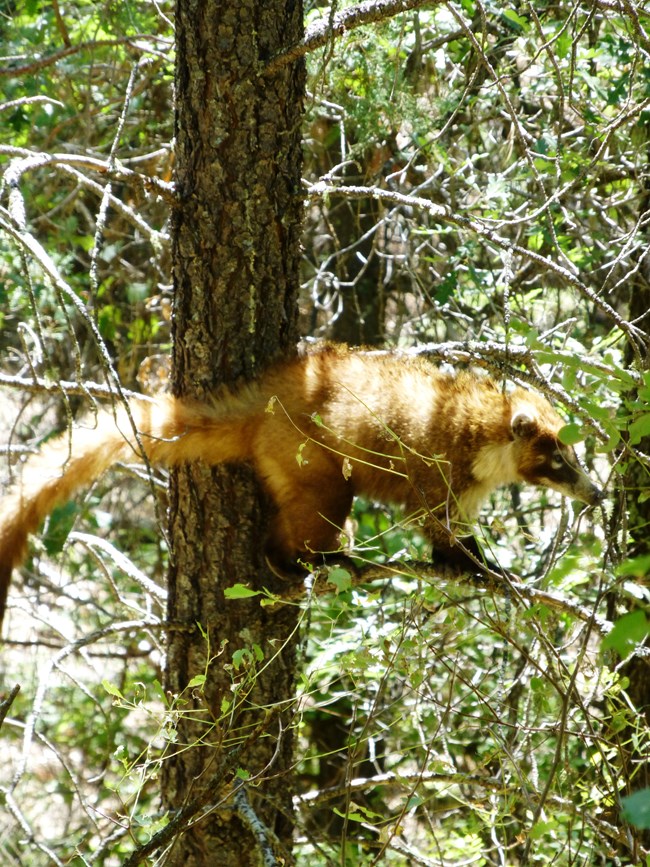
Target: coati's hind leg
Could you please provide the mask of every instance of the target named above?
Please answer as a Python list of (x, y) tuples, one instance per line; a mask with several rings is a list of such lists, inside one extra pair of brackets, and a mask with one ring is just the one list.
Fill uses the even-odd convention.
[(320, 564), (328, 553), (341, 551), (340, 535), (352, 505), (353, 486), (343, 475), (340, 458), (331, 450), (295, 430), (285, 417), (277, 413), (267, 416), (252, 447), (254, 468), (274, 506), (267, 546), (267, 557), (279, 573), (304, 574), (305, 570), (297, 566), (298, 561)]
[(328, 558), (341, 559), (337, 554), (341, 549), (341, 535), (352, 504), (352, 491), (343, 478), (337, 485), (325, 487), (304, 483), (297, 492), (292, 486), (270, 491), (276, 510), (271, 522), (269, 539), (267, 545), (267, 557), (273, 569), (284, 575), (304, 574), (305, 569), (300, 567), (300, 562), (318, 565), (323, 564)]

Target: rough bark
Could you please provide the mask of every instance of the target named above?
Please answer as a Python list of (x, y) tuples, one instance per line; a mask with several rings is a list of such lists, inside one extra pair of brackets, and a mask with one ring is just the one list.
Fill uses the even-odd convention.
[[(627, 466), (623, 482), (625, 489), (625, 531), (628, 557), (633, 557), (650, 554), (650, 537), (647, 530), (650, 525), (650, 499), (640, 498), (639, 493), (648, 489), (650, 478), (647, 466), (643, 463), (630, 461)], [(638, 269), (630, 280), (619, 287), (617, 300), (622, 308), (629, 307), (628, 319), (645, 329), (645, 340), (639, 341), (638, 352), (645, 369), (650, 369), (650, 323), (647, 316), (650, 306), (650, 264), (645, 252)], [(637, 747), (637, 727), (635, 723), (619, 734), (623, 778), (634, 781), (631, 789), (621, 794), (628, 794), (650, 786), (650, 765), (643, 741), (641, 751)], [(645, 721), (646, 725), (650, 724), (650, 664), (647, 657), (634, 655), (620, 670), (629, 680), (627, 691), (636, 711)], [(641, 858), (638, 847), (650, 848), (650, 830), (629, 826), (634, 856)], [(613, 597), (608, 615), (613, 619), (618, 611), (629, 605), (629, 598), (618, 599)], [(641, 199), (640, 214), (647, 213), (650, 206), (650, 188)], [(647, 454), (650, 449), (650, 438), (645, 438), (638, 446), (642, 453)], [(635, 364), (635, 355), (629, 344), (627, 350), (627, 361), (632, 368)]]
[[(176, 394), (205, 400), (217, 385), (255, 377), (270, 360), (292, 352), (296, 342), (301, 227), (300, 142), (304, 73), (301, 59), (269, 76), (261, 75), (267, 62), (302, 37), (302, 3), (297, 0), (178, 0), (176, 10), (177, 42), (176, 81), (176, 180), (179, 204), (175, 216), (173, 246), (175, 297), (173, 388)], [(187, 629), (170, 631), (166, 684), (169, 696), (181, 696), (176, 720), (177, 740), (163, 764), (163, 801), (170, 811), (178, 810), (210, 791), (210, 807), (196, 824), (176, 837), (166, 864), (203, 865), (256, 864), (273, 849), (283, 851), (287, 864), (292, 830), (290, 785), (284, 776), (292, 759), (290, 704), (294, 686), (296, 607), (262, 608), (258, 599), (226, 600), (224, 589), (237, 583), (274, 588), (264, 560), (264, 520), (266, 507), (252, 473), (245, 467), (211, 469), (199, 463), (182, 469), (172, 478), (170, 504), (169, 620)], [(194, 677), (207, 674), (205, 686), (186, 687)], [(255, 786), (239, 786), (246, 774), (255, 779)]]
[[(647, 530), (650, 525), (650, 500), (639, 496), (639, 492), (647, 491), (650, 481), (648, 467), (640, 462), (630, 462), (625, 477), (628, 528), (631, 543), (628, 552), (631, 557), (650, 554), (650, 537)], [(629, 679), (628, 694), (640, 716), (650, 725), (650, 663), (647, 657), (634, 656), (624, 665), (623, 672)], [(622, 738), (623, 752), (629, 763), (625, 770), (625, 778), (634, 780), (632, 791), (650, 787), (650, 765), (645, 747), (640, 752), (636, 748), (635, 725), (629, 729), (629, 740)], [(646, 268), (638, 280), (634, 280), (631, 292), (629, 317), (631, 321), (647, 321), (647, 314), (650, 309), (650, 274)], [(647, 850), (650, 846), (650, 829), (641, 830), (633, 828), (635, 840)], [(650, 438), (645, 438), (639, 445), (639, 449), (647, 455), (650, 448)], [(646, 369), (650, 369), (650, 359), (646, 353), (644, 359)], [(645, 346), (650, 344), (650, 333)]]

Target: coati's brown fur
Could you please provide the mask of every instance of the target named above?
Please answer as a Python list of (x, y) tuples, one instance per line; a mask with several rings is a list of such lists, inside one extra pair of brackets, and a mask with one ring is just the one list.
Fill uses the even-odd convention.
[[(208, 463), (250, 462), (275, 506), (268, 553), (272, 562), (286, 564), (301, 559), (313, 560), (318, 552), (335, 551), (354, 496), (360, 494), (382, 502), (404, 504), (409, 515), (424, 514), (424, 528), (438, 554), (472, 565), (469, 556), (455, 542), (456, 535), (466, 534), (483, 501), (496, 487), (522, 481), (553, 488), (593, 506), (602, 494), (579, 467), (574, 451), (556, 438), (563, 421), (543, 396), (518, 388), (506, 394), (491, 378), (443, 373), (424, 359), (327, 347), (275, 367), (258, 380), (234, 392), (222, 391), (205, 405), (169, 397), (133, 399), (129, 406), (141, 443), (150, 464), (171, 466), (200, 459)], [(0, 621), (3, 616), (11, 571), (24, 557), (27, 538), (56, 505), (68, 500), (80, 487), (90, 484), (117, 461), (132, 460), (140, 451), (124, 408), (115, 415), (112, 410), (101, 413), (95, 426), (77, 428), (50, 443), (26, 462), (21, 479), (0, 505)]]

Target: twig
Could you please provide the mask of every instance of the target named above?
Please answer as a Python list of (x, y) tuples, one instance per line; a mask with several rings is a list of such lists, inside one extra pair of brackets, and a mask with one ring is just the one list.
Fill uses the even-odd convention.
[[(151, 837), (149, 841), (135, 850), (124, 863), (122, 867), (136, 867), (152, 853), (171, 842), (179, 834), (186, 830), (189, 824), (202, 818), (214, 809), (216, 805), (212, 802), (217, 800), (221, 803), (224, 799), (223, 789), (227, 782), (226, 777), (238, 763), (240, 758), (247, 748), (260, 737), (267, 733), (270, 719), (280, 714), (280, 708), (275, 707), (269, 712), (262, 721), (246, 739), (223, 756), (216, 767), (209, 774), (210, 782), (196, 798), (174, 814), (167, 825)], [(226, 797), (230, 797), (233, 792), (229, 791)]]
[[(98, 262), (103, 244), (109, 206), (115, 198), (112, 192), (112, 182), (110, 178), (102, 192), (99, 209), (95, 221), (95, 229), (93, 246), (90, 252), (89, 281), (92, 293), (96, 295), (99, 289)], [(122, 110), (120, 114), (107, 161), (107, 169), (109, 173), (114, 173), (118, 162), (116, 155), (118, 151), (124, 127), (132, 99), (136, 78), (141, 68), (145, 63), (140, 59), (133, 67), (127, 83)]]
[(146, 617), (138, 620), (114, 623), (94, 631), (67, 645), (56, 654), (50, 658), (41, 671), (31, 711), (25, 723), (25, 730), (23, 740), (22, 755), (12, 781), (10, 792), (15, 789), (25, 772), (37, 721), (40, 715), (50, 681), (50, 676), (52, 672), (65, 658), (87, 646), (109, 636), (139, 629), (147, 628), (157, 625), (157, 620), (152, 617)]
[(9, 110), (20, 106), (44, 103), (50, 105), (55, 105), (62, 108), (66, 108), (64, 104), (58, 100), (47, 96), (37, 95), (29, 97), (23, 97), (0, 103), (0, 112)]
[(142, 570), (138, 569), (130, 559), (106, 540), (96, 536), (75, 531), (70, 533), (68, 538), (72, 541), (78, 541), (85, 545), (98, 560), (103, 563), (97, 552), (101, 552), (110, 558), (117, 568), (135, 582), (146, 592), (162, 603), (167, 603), (167, 591), (149, 578)]
[(119, 161), (115, 160), (112, 165), (109, 161), (83, 155), (37, 152), (6, 145), (0, 145), (0, 154), (18, 158), (11, 161), (4, 173), (4, 180), (11, 187), (19, 183), (21, 175), (27, 171), (48, 166), (58, 166), (65, 168), (83, 169), (99, 173), (118, 181), (122, 181), (142, 188), (152, 194), (158, 195), (173, 206), (176, 202), (173, 184), (156, 177), (142, 174), (126, 167)]
[(63, 863), (51, 849), (44, 844), (38, 841), (28, 821), (18, 805), (11, 792), (3, 788), (1, 790), (5, 807), (14, 818), (20, 827), (27, 840), (35, 847), (40, 850), (49, 857), (51, 863), (57, 865), (57, 867), (64, 867)]

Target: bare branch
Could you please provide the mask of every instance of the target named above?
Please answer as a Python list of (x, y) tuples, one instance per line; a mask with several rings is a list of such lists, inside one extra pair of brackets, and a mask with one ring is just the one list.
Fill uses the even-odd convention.
[(72, 154), (37, 152), (0, 144), (0, 155), (14, 156), (19, 158), (11, 162), (5, 171), (4, 178), (10, 187), (17, 185), (25, 172), (46, 166), (59, 166), (65, 169), (89, 170), (143, 189), (151, 194), (158, 195), (172, 205), (176, 203), (173, 184), (164, 181), (159, 178), (142, 174), (127, 168), (117, 160), (111, 164), (108, 160), (104, 160), (79, 154)]
[(244, 823), (252, 834), (257, 840), (261, 855), (262, 864), (266, 867), (277, 867), (280, 863), (274, 853), (274, 846), (278, 849), (280, 845), (274, 832), (263, 823), (251, 805), (245, 788), (242, 784), (237, 790), (234, 797), (235, 805)]
[[(9, 375), (0, 372), (0, 386), (19, 390), (26, 393), (35, 394), (46, 394), (57, 395), (64, 394), (68, 396), (88, 396), (103, 399), (112, 399), (116, 391), (111, 387), (92, 381), (79, 382), (63, 380), (55, 382), (42, 378), (35, 378)], [(122, 388), (122, 396), (129, 399), (134, 397), (147, 399), (145, 395)]]
[(454, 224), (483, 238), (493, 244), (498, 248), (536, 262), (557, 275), (564, 281), (575, 288), (607, 316), (628, 336), (631, 345), (638, 354), (638, 346), (645, 347), (647, 339), (646, 333), (621, 317), (619, 313), (593, 290), (581, 281), (578, 276), (551, 259), (513, 242), (502, 236), (479, 219), (462, 215), (444, 206), (420, 197), (374, 187), (365, 187), (353, 185), (340, 186), (323, 181), (312, 184), (306, 183), (309, 200), (331, 197), (340, 197), (348, 199), (361, 199), (368, 198), (398, 206), (403, 206), (424, 211), (442, 222)]
[(270, 77), (286, 66), (294, 62), (301, 57), (327, 44), (330, 40), (358, 27), (386, 20), (399, 14), (426, 5), (431, 5), (431, 0), (365, 0), (355, 6), (337, 12), (331, 19), (327, 17), (306, 29), (304, 39), (284, 53), (271, 60), (261, 73), (262, 77)]
[(17, 76), (34, 73), (42, 69), (55, 64), (69, 56), (104, 47), (115, 47), (121, 45), (127, 45), (135, 50), (142, 51), (150, 50), (142, 42), (161, 43), (168, 49), (171, 45), (170, 41), (157, 35), (143, 34), (134, 36), (112, 39), (94, 40), (70, 46), (22, 65), (0, 67), (0, 76)]

